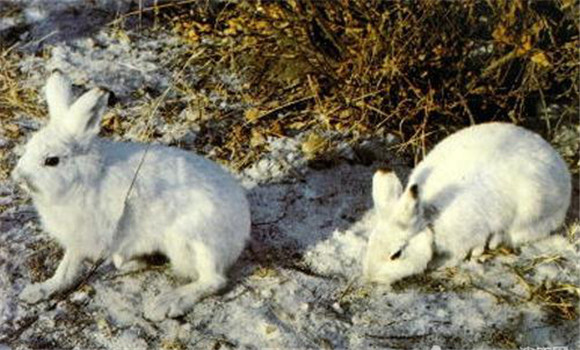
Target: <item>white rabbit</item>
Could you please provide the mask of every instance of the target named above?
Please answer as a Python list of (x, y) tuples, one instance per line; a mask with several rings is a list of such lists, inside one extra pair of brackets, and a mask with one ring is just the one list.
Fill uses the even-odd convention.
[(367, 280), (388, 285), (404, 277), (423, 272), (435, 257), (443, 258), (446, 266), (455, 266), (468, 256), (476, 257), (482, 254), (486, 246), (492, 249), (502, 242), (515, 247), (544, 237), (560, 226), (565, 218), (571, 195), (571, 178), (565, 162), (555, 150), (537, 134), (520, 127), (504, 123), (486, 123), (461, 130), (440, 142), (413, 171), (404, 190), (397, 176), (392, 171), (378, 170), (373, 177), (373, 199), (375, 206), (375, 224), (371, 233), (363, 265), (363, 274)]
[[(65, 247), (65, 254), (53, 277), (42, 283), (27, 286), (20, 295), (22, 300), (32, 303), (48, 298), (54, 293), (71, 287), (80, 274), (83, 260), (111, 259), (118, 269), (126, 262), (140, 255), (159, 252), (167, 256), (177, 274), (189, 278), (192, 282), (160, 295), (146, 310), (146, 317), (155, 320), (183, 315), (201, 298), (216, 291), (225, 285), (225, 271), (237, 259), (244, 247), (250, 232), (250, 217), (249, 206), (243, 189), (232, 176), (215, 163), (182, 150), (160, 146), (113, 142), (97, 136), (101, 119), (108, 101), (108, 92), (98, 88), (92, 89), (73, 102), (70, 82), (61, 72), (55, 70), (46, 83), (46, 94), (50, 116), (49, 124), (32, 136), (13, 173), (13, 178), (29, 190), (45, 229)], [(132, 191), (125, 204), (125, 197), (135, 177)]]

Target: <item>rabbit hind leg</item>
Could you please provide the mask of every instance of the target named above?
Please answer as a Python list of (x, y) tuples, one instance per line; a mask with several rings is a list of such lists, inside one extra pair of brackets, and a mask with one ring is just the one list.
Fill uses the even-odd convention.
[(167, 317), (172, 318), (181, 316), (190, 311), (197, 301), (216, 292), (225, 286), (226, 280), (213, 255), (208, 247), (201, 243), (194, 243), (184, 244), (167, 252), (172, 265), (177, 274), (188, 277), (193, 281), (168, 292), (163, 293), (146, 306), (145, 316), (151, 320), (158, 321)]
[[(529, 200), (518, 205), (516, 216), (508, 231), (506, 237), (512, 247), (517, 247), (525, 243), (539, 240), (546, 237), (553, 231), (560, 227), (564, 221), (566, 216), (568, 206), (567, 201), (560, 197), (554, 198), (546, 197), (541, 199)], [(539, 190), (538, 193), (543, 193)]]
[(558, 213), (539, 218), (535, 218), (523, 221), (524, 220), (517, 221), (513, 224), (507, 235), (508, 241), (512, 247), (517, 247), (529, 242), (537, 241), (548, 236), (551, 232), (555, 230), (563, 223), (566, 213), (565, 211), (561, 211)]

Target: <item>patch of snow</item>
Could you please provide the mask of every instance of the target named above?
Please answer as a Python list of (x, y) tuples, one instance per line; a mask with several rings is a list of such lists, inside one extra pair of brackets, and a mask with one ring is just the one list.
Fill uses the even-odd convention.
[(34, 75), (35, 79), (27, 82), (35, 87), (39, 87), (43, 85), (49, 72), (57, 68), (65, 72), (75, 84), (86, 86), (86, 88), (101, 86), (108, 88), (121, 100), (126, 102), (131, 99), (131, 94), (139, 89), (148, 88), (159, 92), (163, 91), (169, 86), (171, 74), (159, 64), (176, 51), (167, 48), (177, 47), (178, 41), (173, 37), (168, 36), (158, 38), (147, 45), (136, 45), (114, 38), (110, 34), (100, 33), (93, 37), (81, 39), (66, 45), (62, 44), (52, 47), (50, 60), (46, 62), (41, 58), (33, 56), (26, 56), (20, 64), (22, 71), (28, 73), (35, 71), (48, 73)]
[(286, 138), (288, 137), (276, 138), (268, 137), (267, 141), (270, 152), (245, 170), (242, 175), (243, 180), (246, 187), (252, 187), (265, 182), (274, 182), (283, 180), (285, 177), (292, 176), (291, 172), (300, 169), (304, 166), (306, 161), (300, 155), (300, 147), (301, 143), (299, 139), (295, 138)]
[(318, 243), (306, 252), (304, 259), (311, 267), (315, 271), (324, 275), (337, 275), (346, 278), (350, 278), (353, 276), (359, 276), (363, 273), (361, 263), (363, 259), (370, 226), (371, 216), (367, 214), (362, 220), (351, 228), (344, 231), (335, 230), (329, 238)]

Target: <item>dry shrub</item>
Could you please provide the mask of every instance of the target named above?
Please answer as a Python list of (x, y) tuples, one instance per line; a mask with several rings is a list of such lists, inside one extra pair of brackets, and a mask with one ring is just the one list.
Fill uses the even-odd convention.
[[(171, 13), (175, 29), (193, 48), (206, 50), (198, 61), (209, 79), (201, 79), (201, 87), (218, 90), (249, 105), (244, 118), (229, 118), (231, 137), (224, 137), (224, 143), (242, 157), (261, 142), (246, 142), (258, 135), (288, 135), (302, 130), (339, 131), (352, 141), (362, 135), (397, 134), (403, 141), (398, 150), (410, 149), (418, 156), (433, 143), (450, 132), (467, 125), (489, 121), (508, 121), (535, 129), (551, 140), (562, 125), (577, 125), (576, 110), (578, 103), (578, 26), (573, 15), (578, 6), (572, 1), (547, 1), (537, 2), (513, 1), (327, 1), (305, 0), (279, 1), (242, 1), (236, 3), (211, 1), (174, 7)], [(230, 71), (244, 77), (244, 83), (232, 88), (210, 77)], [(560, 108), (556, 114), (548, 112), (554, 105), (574, 108)], [(570, 162), (578, 164), (577, 153)]]
[(23, 87), (23, 78), (18, 70), (18, 63), (22, 56), (9, 49), (4, 49), (0, 44), (0, 139), (3, 143), (0, 147), (0, 181), (8, 179), (15, 160), (11, 147), (12, 143), (20, 139), (27, 131), (23, 129), (16, 121), (22, 115), (38, 117), (43, 115), (42, 106), (39, 106), (37, 99), (37, 92), (31, 88)]
[[(18, 63), (21, 59), (20, 55), (9, 48), (5, 49), (0, 46), (0, 119), (5, 127), (8, 122), (15, 119), (20, 115), (25, 115), (37, 117), (43, 114), (40, 106), (38, 106), (37, 93), (33, 88), (23, 86), (24, 79), (21, 75), (18, 69)], [(10, 132), (11, 128), (4, 130)]]

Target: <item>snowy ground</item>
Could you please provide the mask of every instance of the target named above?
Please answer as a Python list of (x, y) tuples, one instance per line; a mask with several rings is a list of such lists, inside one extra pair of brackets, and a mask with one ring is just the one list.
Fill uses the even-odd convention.
[[(229, 288), (202, 301), (187, 316), (154, 324), (143, 317), (143, 307), (152, 297), (178, 283), (164, 264), (124, 275), (105, 265), (99, 266), (75, 292), (32, 306), (19, 302), (16, 296), (26, 284), (49, 277), (63, 254), (59, 248), (42, 230), (28, 197), (7, 180), (0, 185), (0, 349), (74, 348), (78, 349), (293, 348), (448, 348), (505, 348), (566, 346), (570, 349), (580, 348), (578, 321), (564, 319), (539, 292), (557, 286), (580, 285), (579, 268), (580, 242), (567, 236), (579, 227), (568, 227), (545, 241), (524, 247), (518, 253), (502, 250), (488, 254), (485, 262), (470, 262), (453, 269), (441, 270), (407, 279), (386, 290), (359, 282), (360, 263), (372, 217), (370, 182), (375, 165), (359, 165), (346, 145), (341, 163), (322, 169), (311, 167), (300, 149), (304, 136), (267, 139), (269, 152), (238, 175), (248, 190), (253, 216), (252, 241), (231, 273)], [(51, 33), (75, 20), (59, 21), (60, 17), (34, 10), (39, 1), (31, 1), (25, 18), (2, 18), (0, 34), (23, 23), (29, 26), (21, 35), (19, 50), (27, 53), (19, 65), (27, 80), (21, 83), (40, 88), (51, 68), (60, 68), (69, 73), (77, 85), (103, 85), (114, 91), (124, 109), (116, 111), (125, 125), (124, 139), (139, 139), (143, 129), (154, 124), (163, 143), (181, 142), (186, 145), (196, 137), (196, 125), (185, 110), (169, 124), (140, 117), (140, 102), (132, 99), (133, 93), (144, 86), (160, 95), (169, 85), (173, 75), (161, 63), (181, 49), (172, 37), (137, 35), (127, 42), (102, 29), (71, 38)], [(6, 155), (12, 163), (30, 131), (17, 140), (8, 139), (1, 128), (0, 147), (10, 150)], [(23, 114), (16, 123), (24, 129), (38, 128), (38, 121)], [(404, 177), (410, 170), (387, 154), (383, 158)], [(103, 19), (92, 24), (97, 26), (112, 19), (103, 14)], [(579, 214), (575, 205), (569, 223)], [(124, 11), (123, 5), (116, 5), (115, 10)], [(44, 49), (45, 55), (34, 55)], [(234, 108), (224, 104), (219, 108)]]

